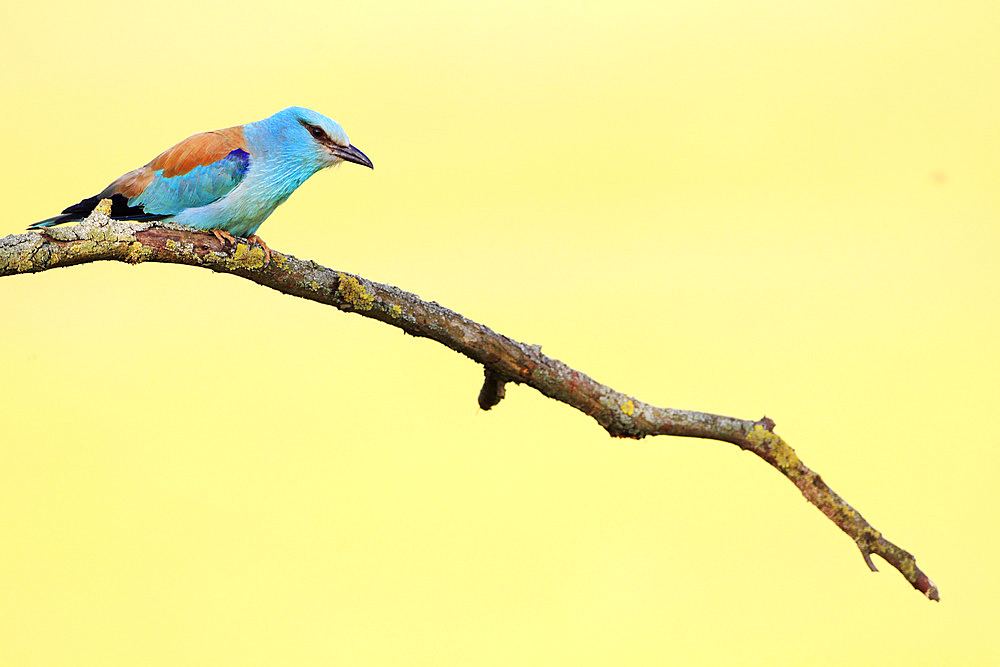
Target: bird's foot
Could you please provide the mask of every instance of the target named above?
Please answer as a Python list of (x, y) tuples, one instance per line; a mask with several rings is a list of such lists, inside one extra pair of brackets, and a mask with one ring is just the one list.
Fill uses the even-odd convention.
[(231, 234), (224, 230), (220, 229), (210, 229), (209, 232), (214, 235), (217, 240), (224, 246), (228, 244), (231, 246), (235, 247), (236, 243), (236, 239)]
[[(209, 232), (214, 235), (224, 247), (236, 248), (238, 239), (228, 232), (221, 229), (210, 229)], [(264, 252), (264, 267), (268, 266), (271, 258), (271, 252), (268, 246), (259, 236), (252, 234), (245, 239), (248, 243), (258, 245)]]
[(265, 255), (264, 264), (265, 267), (269, 265), (271, 257), (271, 252), (267, 244), (260, 237), (255, 234), (252, 234), (246, 238), (250, 242), (256, 244), (263, 249)]

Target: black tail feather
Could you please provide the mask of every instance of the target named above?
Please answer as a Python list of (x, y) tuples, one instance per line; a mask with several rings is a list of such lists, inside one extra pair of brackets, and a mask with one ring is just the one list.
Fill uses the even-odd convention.
[(85, 199), (64, 209), (60, 215), (37, 222), (27, 227), (30, 229), (48, 227), (69, 222), (81, 221), (89, 215), (102, 199), (110, 199), (112, 203), (110, 217), (117, 220), (146, 221), (161, 220), (170, 216), (166, 215), (147, 213), (142, 206), (130, 206), (126, 197), (120, 194), (107, 195), (103, 192)]

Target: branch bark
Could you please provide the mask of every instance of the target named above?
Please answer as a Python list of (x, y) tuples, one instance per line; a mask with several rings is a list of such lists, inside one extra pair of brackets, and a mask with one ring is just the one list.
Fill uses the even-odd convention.
[(867, 566), (876, 571), (870, 555), (877, 554), (898, 570), (911, 585), (932, 600), (939, 600), (938, 588), (917, 566), (913, 556), (886, 539), (800, 460), (794, 450), (774, 432), (775, 423), (766, 417), (753, 421), (706, 413), (653, 406), (617, 391), (558, 361), (542, 354), (539, 347), (517, 342), (435, 303), (423, 301), (414, 294), (271, 250), (268, 263), (263, 249), (241, 241), (231, 248), (209, 233), (168, 223), (130, 223), (112, 220), (98, 207), (86, 221), (74, 226), (44, 229), (0, 238), (0, 276), (35, 272), (101, 260), (115, 260), (133, 264), (150, 261), (190, 265), (239, 276), (290, 295), (301, 297), (384, 322), (414, 336), (433, 339), (484, 366), (485, 378), (478, 405), (486, 411), (502, 401), (506, 383), (527, 384), (549, 397), (573, 407), (592, 417), (613, 437), (641, 438), (653, 435), (687, 436), (728, 442), (757, 455), (791, 481), (809, 501), (855, 541)]

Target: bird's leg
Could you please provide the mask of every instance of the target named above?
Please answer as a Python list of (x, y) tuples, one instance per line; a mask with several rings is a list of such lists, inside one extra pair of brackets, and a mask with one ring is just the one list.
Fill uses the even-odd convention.
[(210, 229), (209, 232), (213, 234), (218, 241), (225, 246), (227, 243), (235, 248), (236, 240), (231, 234), (224, 230), (220, 229)]
[(265, 256), (264, 264), (265, 266), (269, 265), (271, 256), (271, 252), (267, 244), (260, 237), (255, 234), (251, 234), (251, 235), (247, 237), (247, 240), (260, 246), (264, 250)]

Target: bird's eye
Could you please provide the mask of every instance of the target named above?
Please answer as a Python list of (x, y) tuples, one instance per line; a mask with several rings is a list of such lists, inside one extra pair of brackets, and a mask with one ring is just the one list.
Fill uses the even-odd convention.
[(326, 134), (321, 127), (315, 126), (310, 125), (308, 128), (312, 136), (317, 139), (325, 138)]

